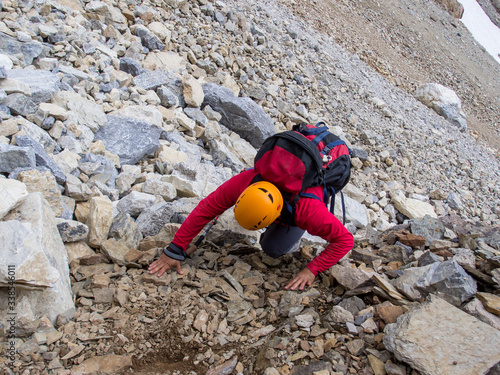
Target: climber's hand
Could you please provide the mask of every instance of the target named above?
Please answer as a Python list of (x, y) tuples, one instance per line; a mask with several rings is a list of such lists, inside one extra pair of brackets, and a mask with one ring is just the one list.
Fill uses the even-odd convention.
[(150, 264), (148, 268), (150, 274), (154, 274), (158, 272), (158, 277), (161, 277), (163, 273), (169, 269), (173, 268), (177, 269), (178, 274), (183, 274), (183, 271), (181, 267), (180, 261), (170, 258), (166, 254), (162, 253), (158, 259)]
[(305, 286), (310, 286), (313, 282), (315, 278), (315, 275), (306, 267), (295, 276), (285, 287), (285, 289), (296, 290), (294, 289), (299, 288), (299, 290), (303, 290)]

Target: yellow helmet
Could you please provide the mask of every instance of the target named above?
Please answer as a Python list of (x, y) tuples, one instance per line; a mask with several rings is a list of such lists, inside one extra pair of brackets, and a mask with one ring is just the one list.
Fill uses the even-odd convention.
[(283, 206), (283, 198), (277, 187), (266, 181), (259, 181), (248, 186), (241, 194), (237, 200), (234, 209), (235, 218), (242, 227), (249, 230), (257, 230), (266, 227), (276, 220), (280, 214)]

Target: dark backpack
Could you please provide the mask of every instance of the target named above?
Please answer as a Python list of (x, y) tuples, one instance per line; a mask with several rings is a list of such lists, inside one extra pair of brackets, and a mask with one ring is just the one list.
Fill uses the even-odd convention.
[[(351, 165), (350, 160), (350, 151), (345, 142), (330, 132), (324, 122), (315, 125), (307, 124), (294, 125), (293, 130), (275, 134), (264, 141), (254, 160), (254, 168), (259, 174), (261, 179), (268, 181), (276, 185), (284, 195), (285, 207), (289, 212), (288, 216), (282, 211), (282, 217), (293, 217), (294, 207), (300, 196), (322, 200), (326, 205), (330, 204), (330, 212), (334, 212), (334, 200), (336, 192), (341, 192), (342, 188), (349, 182)], [(322, 199), (312, 194), (304, 193), (305, 189), (316, 186), (324, 186)], [(343, 217), (345, 225), (345, 209), (342, 195)]]

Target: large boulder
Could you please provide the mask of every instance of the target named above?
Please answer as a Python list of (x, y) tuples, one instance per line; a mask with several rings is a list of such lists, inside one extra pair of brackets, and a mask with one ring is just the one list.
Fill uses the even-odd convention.
[(15, 80), (27, 85), (30, 89), (31, 93), (30, 98), (37, 104), (49, 102), (59, 89), (60, 78), (57, 75), (49, 71), (44, 70), (22, 69), (12, 69), (7, 72), (8, 79)]
[(203, 106), (209, 105), (214, 110), (220, 113), (222, 116), (220, 123), (237, 133), (255, 147), (259, 148), (265, 139), (275, 133), (274, 126), (271, 119), (258, 104), (248, 97), (235, 97), (232, 91), (225, 87), (209, 83), (203, 86), (204, 97)]
[(161, 130), (159, 127), (148, 122), (129, 117), (108, 116), (106, 125), (102, 126), (95, 134), (95, 140), (101, 140), (104, 144), (107, 150), (117, 154), (120, 158), (120, 164), (135, 164), (146, 155), (153, 155), (160, 145), (159, 141)]
[(500, 332), (489, 325), (466, 313), (436, 296), (431, 295), (428, 300), (409, 312), (399, 317), (396, 323), (389, 324), (385, 327), (383, 340), (385, 348), (392, 352), (398, 360), (406, 362), (423, 375), (468, 374), (484, 374), (500, 360)]
[(427, 271), (417, 282), (416, 286), (420, 291), (437, 294), (451, 303), (457, 306), (471, 298), (477, 293), (477, 285), (475, 280), (454, 260), (450, 260), (443, 262), (437, 262), (430, 265)]
[(418, 88), (415, 93), (416, 98), (422, 102), (423, 104), (432, 109), (441, 116), (448, 120), (451, 124), (455, 125), (460, 131), (464, 132), (467, 128), (467, 124), (465, 115), (461, 107), (461, 100), (454, 91), (439, 84), (433, 83), (428, 83)]
[[(34, 193), (28, 195), (22, 203), (8, 214), (1, 223), (0, 236), (1, 249), (4, 256), (0, 257), (0, 285), (5, 286), (9, 285), (7, 270), (11, 270), (14, 274), (14, 280), (13, 285), (16, 289), (16, 312), (23, 313), (29, 312), (34, 321), (46, 315), (54, 325), (58, 315), (73, 316), (75, 312), (69, 275), (68, 256), (62, 240), (59, 234), (55, 215), (41, 193)], [(8, 291), (0, 288), (0, 304), (2, 311), (7, 311), (8, 301)], [(16, 323), (18, 331), (29, 335), (32, 327), (24, 325), (23, 320), (19, 319)], [(7, 316), (1, 316), (2, 322), (7, 327), (6, 320)]]

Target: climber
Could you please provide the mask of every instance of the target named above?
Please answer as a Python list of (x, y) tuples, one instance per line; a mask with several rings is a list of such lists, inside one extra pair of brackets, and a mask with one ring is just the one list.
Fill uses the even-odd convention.
[(319, 236), (329, 243), (325, 249), (313, 259), (291, 280), (286, 284), (285, 289), (294, 290), (298, 287), (299, 291), (312, 284), (317, 274), (328, 269), (348, 253), (354, 243), (352, 235), (328, 209), (321, 199), (312, 199), (311, 196), (322, 197), (324, 192), (321, 186), (307, 188), (303, 194), (284, 200), (281, 191), (270, 182), (259, 180), (260, 175), (252, 168), (238, 174), (224, 183), (200, 202), (183, 223), (175, 235), (173, 240), (156, 261), (151, 263), (148, 269), (151, 275), (157, 273), (159, 278), (168, 269), (175, 268), (179, 274), (183, 274), (181, 263), (197, 248), (190, 243), (206, 224), (228, 209), (234, 206), (234, 214), (237, 221), (243, 228), (250, 230), (266, 229), (262, 234), (259, 241), (263, 251), (270, 256), (275, 258), (298, 249), (302, 235), (307, 231), (312, 235)]

